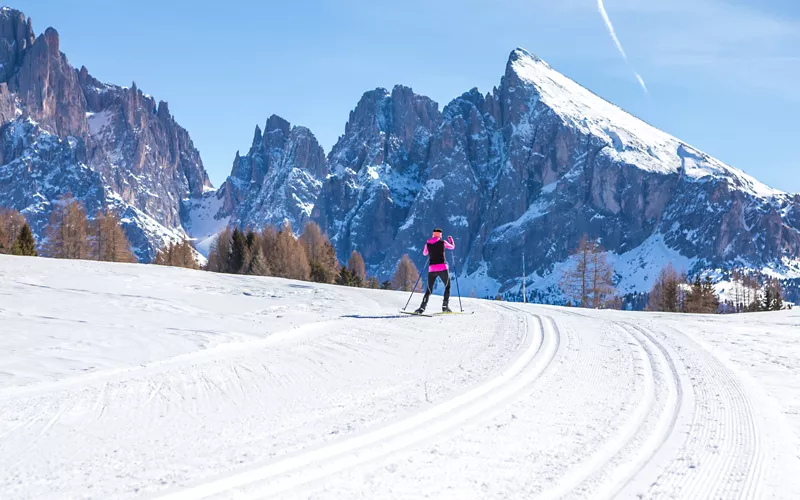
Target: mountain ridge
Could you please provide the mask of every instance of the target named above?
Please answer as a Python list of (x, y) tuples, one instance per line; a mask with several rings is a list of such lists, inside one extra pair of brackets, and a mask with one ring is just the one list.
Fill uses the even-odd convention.
[(22, 211), (30, 221), (37, 238), (42, 241), (50, 210), (59, 197), (69, 192), (86, 206), (91, 217), (98, 210), (115, 209), (120, 215), (127, 235), (139, 260), (148, 263), (168, 241), (177, 241), (185, 236), (181, 221), (182, 200), (200, 196), (212, 187), (199, 154), (186, 130), (175, 121), (166, 103), (141, 92), (135, 83), (130, 88), (103, 83), (91, 76), (86, 67), (75, 69), (61, 51), (58, 32), (51, 26), (36, 37), (31, 20), (20, 11), (7, 7), (0, 10), (0, 77), (0, 135), (3, 154), (0, 164), (0, 199), (4, 205)]
[(530, 286), (541, 283), (554, 288), (552, 274), (564, 263), (582, 235), (599, 236), (618, 261), (636, 262), (637, 268), (618, 271), (638, 276), (634, 286), (619, 280), (626, 292), (645, 291), (656, 275), (649, 271), (644, 279), (641, 272), (655, 252), (681, 261), (693, 270), (730, 268), (735, 262), (760, 269), (766, 266), (783, 269), (784, 276), (799, 276), (800, 196), (774, 189), (640, 119), (572, 81), (523, 48), (513, 50), (499, 86), (484, 94), (474, 87), (443, 107), (403, 85), (366, 91), (349, 115), (344, 132), (328, 153), (324, 178), (311, 215), (300, 220), (314, 220), (330, 235), (341, 260), (355, 249), (363, 254), (370, 272), (388, 278), (402, 253), (416, 255), (432, 224), (447, 226), (459, 242), (453, 261), (467, 285), (486, 295), (518, 287), (522, 253), (525, 249)]

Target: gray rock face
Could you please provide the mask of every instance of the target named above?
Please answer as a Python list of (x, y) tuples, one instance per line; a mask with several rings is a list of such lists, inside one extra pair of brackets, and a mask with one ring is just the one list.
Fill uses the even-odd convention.
[(268, 119), (263, 132), (257, 125), (251, 148), (246, 156), (236, 155), (231, 174), (219, 190), (218, 198), (224, 199), (222, 212), (232, 215), (231, 223), (244, 227), (262, 228), (266, 225), (279, 226), (288, 221), (295, 228), (299, 228), (309, 218), (327, 171), (324, 151), (312, 133), (305, 127), (294, 126), (274, 114)]
[(442, 118), (436, 103), (428, 98), (415, 94), (409, 87), (396, 86), (391, 93), (382, 88), (365, 93), (348, 120), (344, 133), (328, 156), (328, 167), (331, 172), (325, 182), (312, 216), (330, 236), (340, 258), (344, 260), (353, 249), (358, 249), (373, 267), (386, 259), (396, 241), (398, 230), (405, 222), (412, 206), (427, 179), (432, 137)]
[(35, 219), (34, 227), (40, 239), (52, 202), (67, 191), (85, 203), (90, 214), (103, 207), (114, 206), (125, 219), (127, 234), (134, 244), (137, 256), (144, 261), (150, 260), (166, 240), (178, 238), (183, 234), (181, 215), (182, 200), (202, 197), (211, 186), (199, 155), (186, 131), (175, 122), (165, 102), (158, 102), (135, 87), (127, 88), (102, 83), (91, 77), (86, 67), (77, 72), (60, 51), (58, 33), (51, 27), (35, 38), (31, 21), (18, 11), (4, 7), (0, 12), (0, 122), (2, 128), (3, 156), (0, 160), (0, 177), (3, 181), (0, 205), (9, 206), (25, 212)]
[[(615, 258), (622, 292), (647, 291), (660, 268), (670, 260), (689, 271), (745, 265), (760, 269), (767, 266), (787, 275), (800, 270), (800, 196), (779, 192), (637, 119), (571, 81), (534, 56), (521, 49), (512, 52), (499, 86), (484, 95), (474, 88), (448, 104), (440, 114), (437, 104), (405, 87), (367, 92), (351, 113), (344, 133), (327, 157), (328, 174), (317, 197), (312, 216), (330, 235), (342, 261), (355, 249), (364, 255), (368, 268), (382, 279), (390, 277), (402, 253), (411, 253), (421, 266), (420, 251), (433, 226), (443, 226), (458, 242), (451, 262), (472, 285), (484, 285), (479, 294), (511, 289), (519, 284), (524, 251), (530, 285), (544, 287), (558, 282), (558, 264), (566, 261), (582, 236), (598, 237)], [(268, 202), (274, 211), (285, 210), (286, 199), (273, 198), (252, 211), (253, 199), (263, 199), (263, 186), (271, 185), (266, 165), (283, 154), (253, 156), (265, 141), (257, 132), (253, 151), (235, 162), (229, 196), (240, 220), (248, 220), (248, 212), (263, 212)], [(279, 138), (288, 134), (288, 124), (277, 128)]]

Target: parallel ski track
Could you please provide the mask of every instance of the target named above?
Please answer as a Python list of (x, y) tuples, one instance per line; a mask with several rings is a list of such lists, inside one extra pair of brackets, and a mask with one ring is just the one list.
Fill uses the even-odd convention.
[[(683, 392), (673, 361), (668, 351), (651, 336), (620, 325), (620, 329), (633, 343), (642, 371), (643, 395), (625, 424), (600, 447), (585, 460), (572, 469), (551, 487), (537, 495), (537, 500), (557, 499), (572, 495), (582, 496), (579, 492), (591, 491), (591, 498), (614, 498), (637, 474), (668, 439), (675, 427)], [(587, 318), (579, 313), (564, 312), (564, 314)], [(502, 306), (508, 310), (522, 311), (516, 307)]]
[(260, 498), (280, 494), (307, 483), (319, 480), (346, 469), (377, 460), (384, 456), (447, 433), (456, 431), (473, 420), (482, 418), (486, 413), (510, 402), (530, 384), (542, 375), (553, 362), (560, 345), (560, 334), (552, 318), (535, 317), (534, 325), (529, 324), (529, 314), (515, 309), (508, 308), (523, 317), (531, 341), (524, 351), (497, 377), (453, 398), (400, 421), (312, 450), (278, 460), (262, 467), (202, 484), (159, 497), (172, 500), (198, 499), (221, 495), (230, 495), (239, 498)]
[[(764, 481), (765, 452), (762, 446), (751, 402), (739, 378), (710, 353), (681, 332), (675, 332), (683, 341), (692, 344), (692, 348), (681, 348), (677, 355), (670, 345), (660, 340), (657, 334), (639, 325), (619, 321), (620, 326), (647, 352), (651, 371), (656, 378), (661, 377), (666, 388), (662, 388), (665, 404), (652, 407), (651, 412), (661, 405), (663, 413), (653, 415), (657, 422), (645, 429), (646, 418), (639, 422), (639, 438), (631, 437), (630, 442), (638, 441), (633, 457), (624, 457), (624, 446), (619, 447), (620, 465), (607, 461), (609, 471), (604, 472), (611, 478), (592, 489), (592, 498), (636, 497), (641, 498), (696, 498), (755, 499), (761, 497)], [(573, 478), (562, 486), (536, 498), (558, 498), (570, 492), (569, 485), (577, 485)], [(647, 479), (646, 491), (636, 485), (636, 480)], [(603, 467), (597, 467), (592, 473), (599, 474)], [(577, 316), (584, 316), (578, 313), (565, 312)]]
[[(653, 481), (647, 492), (637, 492), (641, 496), (648, 498), (705, 498), (750, 499), (761, 498), (765, 472), (764, 468), (765, 454), (755, 419), (752, 404), (739, 378), (710, 353), (680, 332), (674, 332), (696, 348), (681, 351), (683, 362), (690, 371), (694, 394), (693, 405), (687, 409), (691, 414), (686, 435), (672, 458)], [(641, 326), (629, 325), (644, 335), (655, 336)]]

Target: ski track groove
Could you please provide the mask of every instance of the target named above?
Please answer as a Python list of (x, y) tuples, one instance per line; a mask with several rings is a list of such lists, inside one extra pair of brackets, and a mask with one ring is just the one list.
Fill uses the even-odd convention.
[[(694, 383), (694, 404), (689, 432), (672, 461), (662, 468), (663, 472), (655, 479), (646, 493), (640, 493), (646, 498), (748, 498), (759, 498), (762, 482), (764, 456), (755, 423), (751, 403), (737, 376), (722, 365), (720, 361), (697, 344), (694, 349), (684, 349), (680, 352), (688, 358), (695, 356), (695, 360), (683, 359)], [(654, 334), (637, 325), (629, 325), (643, 335), (654, 338)], [(681, 334), (684, 339), (691, 342), (686, 335)]]
[[(659, 452), (675, 431), (682, 406), (684, 390), (674, 359), (666, 347), (645, 331), (623, 322), (615, 323), (640, 346), (646, 354), (653, 381), (653, 397), (649, 404), (650, 408), (647, 416), (638, 421), (638, 431), (631, 436), (626, 445), (618, 448), (619, 457), (608, 461), (612, 480), (593, 490), (593, 498), (614, 498), (634, 480)], [(632, 447), (632, 453), (622, 453)]]
[[(472, 419), (479, 418), (499, 405), (508, 403), (544, 373), (554, 361), (560, 345), (560, 334), (554, 321), (548, 317), (548, 323), (536, 315), (538, 326), (533, 334), (526, 312), (513, 311), (523, 316), (527, 334), (531, 340), (530, 345), (497, 376), (451, 398), (411, 416), (378, 428), (331, 443), (315, 450), (308, 450), (293, 456), (284, 457), (259, 468), (163, 495), (158, 498), (177, 500), (203, 498), (231, 493), (237, 498), (261, 498), (282, 493), (292, 488), (313, 482), (350, 468), (375, 461), (385, 456), (445, 433), (456, 431)], [(255, 488), (254, 492), (244, 495), (241, 489)]]

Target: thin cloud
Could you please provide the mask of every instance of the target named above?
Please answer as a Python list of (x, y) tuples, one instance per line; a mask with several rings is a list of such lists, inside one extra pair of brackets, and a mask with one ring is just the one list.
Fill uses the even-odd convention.
[(643, 79), (638, 72), (635, 71), (631, 66), (627, 55), (619, 39), (616, 34), (614, 27), (604, 6), (604, 0), (598, 0), (598, 9), (606, 25), (610, 35), (626, 64), (630, 67), (639, 83), (646, 94), (650, 93)]

